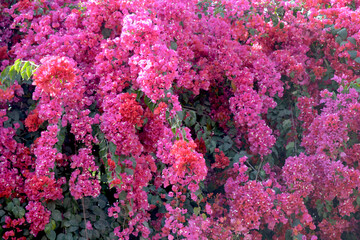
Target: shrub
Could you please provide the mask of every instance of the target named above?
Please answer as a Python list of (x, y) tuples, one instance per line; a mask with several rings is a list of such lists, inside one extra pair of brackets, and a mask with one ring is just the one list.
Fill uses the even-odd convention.
[(2, 71), (0, 79), (0, 235), (5, 239), (270, 239), (356, 239), (360, 234), (360, 171), (359, 166), (360, 134), (360, 60), (358, 56), (360, 24), (359, 1), (292, 1), (222, 0), (134, 1), (6, 0), (0, 3), (0, 67)]

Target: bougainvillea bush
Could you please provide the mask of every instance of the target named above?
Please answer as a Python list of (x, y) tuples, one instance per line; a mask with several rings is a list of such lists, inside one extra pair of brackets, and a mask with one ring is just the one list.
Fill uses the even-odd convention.
[(4, 239), (286, 239), (359, 239), (360, 235), (360, 53), (360, 0), (220, 0), (82, 0), (2, 0), (0, 4), (0, 170), (0, 236)]

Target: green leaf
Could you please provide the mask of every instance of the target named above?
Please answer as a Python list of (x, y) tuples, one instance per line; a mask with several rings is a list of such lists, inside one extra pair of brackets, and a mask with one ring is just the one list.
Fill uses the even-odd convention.
[(99, 155), (101, 159), (106, 160), (107, 156), (108, 149), (105, 141), (106, 140), (102, 141), (101, 141), (99, 145), (100, 150), (99, 151)]
[[(95, 230), (92, 230), (92, 239), (99, 239), (100, 238), (100, 234), (99, 231)], [(114, 237), (113, 239), (115, 239)]]
[(125, 200), (127, 196), (127, 192), (123, 191), (119, 194), (119, 195), (118, 199), (121, 200)]
[(94, 227), (99, 230), (103, 230), (110, 225), (109, 224), (107, 221), (103, 220), (98, 220), (100, 221), (96, 221), (94, 224)]
[(273, 188), (276, 194), (281, 194), (282, 193), (280, 189), (276, 187)]
[(178, 111), (177, 114), (180, 121), (182, 121), (183, 120), (185, 115), (184, 110), (182, 111)]
[(343, 39), (341, 40), (345, 40), (346, 39), (348, 35), (347, 30), (348, 29), (344, 28), (337, 32), (337, 34)]
[(292, 235), (292, 230), (290, 229), (288, 229), (285, 234), (285, 240), (293, 240)]
[(9, 66), (7, 67), (2, 71), (0, 77), (2, 85), (3, 83), (4, 85), (4, 83), (7, 78), (10, 68)]
[(115, 155), (115, 154), (117, 147), (113, 142), (109, 142), (109, 149), (111, 153)]
[(142, 91), (139, 90), (135, 92), (137, 93), (136, 101), (140, 101), (144, 94)]
[[(69, 222), (70, 222), (70, 225), (75, 226), (79, 226), (80, 223), (82, 219), (81, 219), (80, 215), (72, 215), (72, 216)], [(79, 218), (80, 216), (80, 220)]]
[(294, 78), (295, 74), (295, 72), (293, 70), (290, 74), (290, 78)]
[(66, 228), (71, 226), (71, 225), (70, 221), (63, 221), (63, 224)]
[(271, 16), (271, 17), (273, 24), (274, 27), (278, 25), (279, 21), (278, 16), (275, 14)]
[(53, 220), (52, 219), (50, 223), (51, 224), (51, 228), (53, 231), (56, 227), (56, 222)]
[(335, 29), (333, 24), (331, 27), (331, 33), (334, 37), (339, 31), (339, 29)]
[(251, 28), (249, 31), (249, 32), (253, 37), (255, 34), (255, 29)]
[(66, 127), (62, 127), (61, 124), (60, 119), (59, 121), (59, 126), (60, 130), (57, 135), (58, 142), (55, 144), (57, 145), (55, 145), (58, 150), (61, 151), (63, 143), (64, 143), (65, 138), (66, 134), (66, 129), (67, 131)]
[(60, 211), (58, 210), (54, 210), (52, 213), (52, 218), (56, 221), (62, 221), (62, 215)]
[(346, 28), (341, 29), (340, 32), (339, 30), (337, 34), (344, 40), (347, 38), (347, 32)]
[[(64, 217), (67, 219), (70, 219), (72, 216), (71, 212), (68, 211), (64, 213)], [(67, 208), (71, 206), (69, 206), (64, 204), (64, 206)]]
[(351, 58), (351, 59), (355, 59), (357, 56), (357, 51), (353, 50), (349, 50), (348, 52)]
[(101, 32), (104, 38), (105, 39), (109, 38), (112, 32), (112, 29), (104, 28), (101, 30)]
[(292, 223), (292, 227), (294, 227), (302, 223), (300, 221), (299, 219), (295, 219)]
[(296, 239), (298, 240), (302, 240), (304, 235), (302, 234), (298, 234), (297, 236), (296, 234)]
[(20, 200), (17, 198), (15, 198), (14, 197), (13, 202), (16, 206), (20, 206)]
[(189, 125), (192, 126), (196, 124), (196, 114), (194, 112), (190, 112), (191, 117), (190, 118)]
[(350, 42), (354, 45), (356, 45), (356, 41), (355, 38), (351, 37), (349, 37), (347, 38), (349, 42)]
[(29, 62), (25, 62), (25, 63), (21, 69), (21, 77), (26, 80), (30, 79), (28, 78), (26, 77), (28, 77), (27, 73), (29, 66), (30, 68), (30, 64)]
[(332, 206), (330, 204), (326, 204), (326, 208), (328, 212), (331, 212), (332, 210)]
[(201, 207), (195, 207), (194, 209), (194, 213), (197, 217), (199, 214), (201, 209), (199, 208)]
[(74, 238), (72, 234), (71, 233), (67, 233), (65, 237), (65, 240), (73, 240)]
[(280, 25), (280, 29), (283, 29), (284, 27), (284, 23), (282, 22), (281, 21), (279, 27)]
[(48, 233), (53, 230), (52, 227), (51, 221), (50, 223), (46, 224), (44, 229), (45, 233)]
[(282, 125), (284, 130), (289, 130), (291, 128), (292, 124), (291, 120), (289, 119), (287, 119), (283, 121)]
[(181, 128), (182, 133), (182, 137), (185, 139), (187, 139), (186, 136), (186, 132), (184, 128)]
[(25, 209), (21, 207), (17, 207), (17, 211), (18, 209), (16, 217), (19, 218), (21, 218), (25, 216)]
[(20, 115), (19, 111), (14, 111), (16, 110), (10, 112), (9, 111), (7, 115), (12, 119), (15, 121), (18, 121), (20, 117)]
[(360, 64), (360, 57), (358, 57), (354, 59), (355, 62)]
[(60, 233), (59, 235), (58, 233), (56, 240), (65, 240), (65, 234), (64, 233)]
[(107, 215), (106, 216), (106, 212), (104, 212), (104, 210), (97, 206), (94, 206), (93, 210), (92, 208), (93, 213), (101, 219), (105, 219)]
[(170, 49), (172, 49), (176, 51), (178, 46), (177, 47), (177, 43), (175, 41), (171, 41)]
[(130, 168), (126, 168), (125, 170), (125, 174), (126, 173), (129, 175), (133, 175), (134, 174), (134, 170)]
[(226, 143), (222, 145), (223, 151), (225, 151), (229, 150), (232, 146), (232, 144), (230, 143)]
[(239, 159), (245, 156), (247, 156), (247, 155), (246, 151), (242, 151), (236, 154), (235, 155), (233, 158), (234, 161), (237, 162), (239, 161)]
[(286, 147), (286, 150), (293, 149), (295, 145), (295, 143), (293, 142), (289, 142)]
[(148, 106), (151, 111), (153, 112), (156, 106), (157, 105), (153, 102), (152, 102), (150, 98), (145, 95), (144, 99), (144, 103)]
[(15, 61), (14, 66), (15, 69), (18, 73), (20, 71), (21, 67), (21, 62), (19, 59)]
[(68, 232), (74, 232), (78, 230), (80, 228), (77, 226), (71, 226), (68, 228)]
[(56, 235), (55, 231), (51, 230), (50, 232), (46, 233), (46, 236), (49, 238), (47, 239), (54, 240), (56, 239)]
[(32, 68), (30, 65), (26, 70), (27, 80), (31, 78), (33, 71), (32, 73)]
[(16, 216), (14, 217), (19, 218), (19, 209), (18, 208), (20, 207), (16, 206), (12, 209), (12, 213)]
[(347, 41), (341, 41), (340, 46), (342, 46), (348, 43)]
[(51, 201), (46, 204), (46, 208), (51, 211), (54, 211), (56, 207), (56, 203), (53, 201)]
[(104, 195), (100, 195), (100, 197), (98, 199), (98, 206), (101, 208), (105, 208), (107, 203), (107, 199), (108, 198), (104, 197)]
[[(66, 197), (65, 199), (64, 197), (63, 206), (66, 208), (70, 208), (71, 204), (71, 198), (70, 197)], [(66, 212), (64, 215), (66, 218), (66, 214), (69, 212)]]
[(344, 40), (339, 36), (338, 35), (335, 39), (335, 40), (338, 44), (342, 44), (340, 43)]

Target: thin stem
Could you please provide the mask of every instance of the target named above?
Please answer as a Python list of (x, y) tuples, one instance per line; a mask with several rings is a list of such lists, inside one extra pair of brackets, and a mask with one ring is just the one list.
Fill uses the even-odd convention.
[[(263, 158), (262, 158), (258, 169), (257, 172), (255, 180), (256, 182), (259, 176), (260, 170), (263, 162)], [(263, 180), (261, 177), (261, 176), (259, 177)]]
[[(295, 129), (296, 135), (297, 136), (296, 128), (293, 114), (293, 108), (292, 106), (291, 110), (292, 124)], [(296, 140), (297, 140), (295, 136), (294, 140), (294, 144), (295, 154), (297, 154)]]
[(86, 215), (84, 203), (84, 198), (82, 198), (82, 202), (83, 214), (85, 226), (85, 235), (87, 240), (89, 239), (88, 236), (88, 234), (86, 224)]
[(182, 108), (189, 110), (196, 111), (194, 112), (198, 111), (194, 108), (189, 106), (182, 106)]
[[(252, 170), (256, 171), (255, 167), (248, 161), (248, 158), (245, 162), (249, 168), (250, 167)], [(239, 153), (234, 147), (233, 145), (232, 148), (236, 153)], [(260, 175), (261, 180), (263, 180), (261, 176)]]

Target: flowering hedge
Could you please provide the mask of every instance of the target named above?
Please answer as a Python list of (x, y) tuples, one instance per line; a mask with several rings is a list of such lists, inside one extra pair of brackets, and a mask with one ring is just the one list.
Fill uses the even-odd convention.
[(0, 236), (4, 239), (292, 239), (357, 239), (360, 235), (360, 101), (360, 0), (295, 0), (289, 1), (261, 0), (145, 0), (83, 0), (3, 0), (0, 4), (0, 179)]

